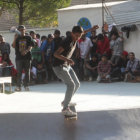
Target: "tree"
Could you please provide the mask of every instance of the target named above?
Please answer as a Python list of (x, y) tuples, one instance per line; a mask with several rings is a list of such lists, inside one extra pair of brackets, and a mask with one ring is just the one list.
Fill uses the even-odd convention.
[(71, 0), (1, 0), (0, 2), (0, 6), (2, 9), (6, 9), (12, 11), (15, 15), (18, 20), (19, 25), (24, 24), (29, 24), (35, 26), (45, 27), (49, 26), (53, 26), (57, 25), (57, 9), (68, 6), (69, 5)]

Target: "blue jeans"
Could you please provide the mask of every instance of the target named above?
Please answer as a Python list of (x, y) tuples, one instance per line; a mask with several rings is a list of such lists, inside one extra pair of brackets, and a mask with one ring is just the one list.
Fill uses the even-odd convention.
[(71, 67), (72, 66), (56, 66), (58, 67), (53, 67), (53, 69), (58, 78), (60, 79), (66, 84), (67, 88), (65, 95), (64, 104), (64, 108), (67, 108), (69, 103), (70, 103), (72, 97), (77, 90), (80, 86), (80, 83), (74, 71)]

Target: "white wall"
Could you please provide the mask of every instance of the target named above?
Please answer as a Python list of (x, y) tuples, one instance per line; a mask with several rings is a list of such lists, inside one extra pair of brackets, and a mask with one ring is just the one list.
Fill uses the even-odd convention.
[[(101, 8), (96, 8), (92, 9), (86, 9), (70, 10), (58, 11), (58, 20), (59, 28), (62, 32), (64, 36), (66, 31), (71, 31), (73, 26), (76, 25), (77, 25), (77, 24), (80, 19), (80, 18), (85, 17), (89, 19), (92, 25), (93, 27), (93, 25), (97, 25), (98, 24), (101, 28), (102, 24), (102, 12)], [(98, 30), (99, 32), (102, 30)]]
[(129, 52), (134, 52), (137, 58), (140, 59), (140, 30), (138, 30), (134, 32), (130, 32), (130, 34), (129, 38), (126, 38), (125, 36), (124, 45), (124, 49), (128, 51)]
[[(49, 28), (51, 29), (46, 28), (42, 29), (44, 28), (40, 29), (31, 29), (26, 31), (28, 32), (32, 30), (36, 31), (36, 33), (39, 33), (42, 37), (42, 35), (46, 35), (46, 36), (51, 33), (54, 33), (55, 28)], [(9, 31), (1, 31), (0, 34), (2, 34), (4, 37), (6, 42), (10, 43), (11, 44), (12, 44), (14, 37), (14, 33), (10, 33)], [(11, 46), (11, 50), (10, 57), (11, 59), (13, 64), (15, 65), (15, 51)]]

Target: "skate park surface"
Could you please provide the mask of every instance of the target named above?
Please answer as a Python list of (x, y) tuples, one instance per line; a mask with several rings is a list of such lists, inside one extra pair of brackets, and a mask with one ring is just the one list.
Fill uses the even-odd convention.
[(78, 113), (78, 120), (66, 121), (61, 113), (61, 102), (64, 97), (64, 93), (66, 88), (64, 84), (59, 82), (52, 82), (52, 83), (41, 85), (30, 86), (30, 91), (26, 92), (24, 90), (21, 92), (17, 92), (10, 94), (6, 94), (0, 93), (0, 140), (140, 140), (140, 87), (139, 83), (126, 83), (122, 82), (110, 83), (84, 82), (81, 83), (81, 87), (73, 97), (73, 102), (76, 102), (77, 104), (76, 108)]

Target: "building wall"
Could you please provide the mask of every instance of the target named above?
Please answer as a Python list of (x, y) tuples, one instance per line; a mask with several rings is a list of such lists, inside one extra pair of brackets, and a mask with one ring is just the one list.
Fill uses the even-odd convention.
[[(73, 26), (76, 25), (77, 25), (77, 24), (80, 19), (80, 18), (85, 17), (89, 19), (92, 25), (96, 25), (98, 24), (101, 28), (102, 24), (102, 12), (101, 8), (97, 8), (93, 9), (86, 9), (78, 10), (58, 11), (58, 18), (59, 28), (62, 32), (64, 36), (66, 31), (71, 31)], [(99, 32), (102, 30), (98, 30)]]
[(138, 30), (134, 32), (130, 32), (130, 34), (129, 38), (126, 38), (125, 36), (124, 43), (124, 49), (128, 51), (129, 52), (134, 52), (137, 58), (140, 59), (140, 30)]
[[(36, 33), (39, 33), (42, 37), (42, 35), (46, 35), (46, 36), (51, 33), (54, 33), (55, 28), (51, 28), (51, 29), (46, 28), (44, 29), (31, 29), (26, 31), (28, 32), (32, 30), (36, 31)], [(4, 31), (0, 32), (0, 35), (1, 33), (4, 37), (6, 42), (7, 42), (11, 44), (12, 44), (14, 37), (15, 34), (13, 33), (8, 32), (10, 31)], [(11, 59), (13, 64), (15, 65), (15, 51), (11, 46), (11, 50), (10, 57)]]

